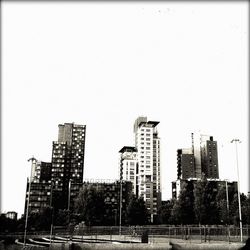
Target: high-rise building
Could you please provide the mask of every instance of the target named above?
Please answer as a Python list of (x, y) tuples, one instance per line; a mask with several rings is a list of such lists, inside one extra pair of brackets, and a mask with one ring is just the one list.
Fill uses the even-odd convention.
[(135, 147), (123, 147), (119, 152), (121, 153), (120, 158), (120, 162), (119, 166), (120, 174), (124, 180), (130, 180), (133, 184), (133, 193), (139, 197), (143, 197), (147, 208), (149, 213), (151, 222), (154, 222), (161, 204), (161, 197), (160, 154), (160, 139), (158, 136), (157, 125), (160, 123), (156, 121), (148, 121), (146, 117), (138, 117), (134, 123)]
[(137, 155), (137, 151), (135, 147), (127, 146), (125, 146), (118, 152), (121, 153), (120, 160), (120, 180), (131, 181), (132, 183), (132, 188), (133, 192), (137, 197), (138, 195), (138, 189), (139, 191), (138, 182), (138, 168)]
[[(52, 155), (52, 161), (51, 163), (39, 161), (32, 161), (31, 182), (27, 181), (27, 185), (25, 207), (25, 212), (26, 210), (28, 198), (29, 196), (29, 212), (41, 212), (41, 210), (49, 206), (52, 206), (56, 209), (71, 209), (73, 206), (74, 200), (78, 194), (83, 182), (84, 158), (86, 125), (77, 125), (73, 123), (66, 123), (62, 125), (59, 125), (58, 140), (53, 142)], [(29, 184), (30, 186), (30, 196), (29, 193)]]
[(181, 179), (196, 178), (200, 179), (203, 175), (207, 178), (213, 178), (218, 179), (219, 177), (218, 163), (217, 142), (213, 140), (213, 136), (198, 134), (198, 133), (194, 135), (192, 132), (192, 147), (187, 149), (177, 149), (177, 179)]
[[(32, 160), (31, 183), (27, 178), (27, 185), (26, 194), (25, 207), (24, 211), (26, 211), (27, 204), (28, 198), (29, 196), (29, 212), (32, 213), (40, 212), (45, 208), (50, 206), (51, 196), (51, 163), (47, 162)], [(29, 189), (29, 184), (30, 186), (30, 196), (28, 191)]]
[(201, 161), (202, 173), (208, 178), (213, 178), (217, 179), (219, 178), (218, 159), (217, 146), (217, 142), (215, 141), (213, 141), (213, 136), (201, 135), (201, 152), (200, 150), (201, 156)]
[(192, 147), (185, 149), (177, 149), (177, 181), (172, 182), (172, 197), (178, 197), (179, 192), (181, 189), (180, 183), (183, 181), (198, 180), (202, 178), (202, 176), (210, 180), (220, 181), (219, 178), (218, 160), (217, 147), (217, 142), (213, 140), (213, 136), (207, 135), (203, 135), (199, 133), (192, 134)]
[(53, 185), (53, 191), (61, 196), (58, 200), (59, 204), (57, 205), (61, 208), (69, 208), (73, 206), (73, 201), (77, 192), (75, 190), (71, 192), (71, 185), (74, 185), (74, 189), (78, 186), (83, 182), (83, 178), (85, 146), (86, 125), (77, 125), (73, 123), (59, 124), (58, 141), (53, 141), (52, 158), (52, 169), (51, 178)]
[(51, 180), (51, 163), (49, 162), (37, 161), (32, 163), (32, 172), (31, 177), (33, 182), (40, 182), (47, 181)]
[(195, 177), (194, 160), (194, 156), (193, 152), (191, 148), (187, 148), (189, 149), (178, 149), (177, 152), (177, 179), (182, 179), (193, 178)]

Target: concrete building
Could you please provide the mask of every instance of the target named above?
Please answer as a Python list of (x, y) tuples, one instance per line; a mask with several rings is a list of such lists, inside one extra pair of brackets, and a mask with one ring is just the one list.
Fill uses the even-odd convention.
[(204, 173), (207, 178), (219, 178), (218, 158), (217, 147), (217, 142), (213, 140), (213, 136), (201, 135), (201, 152), (200, 150), (201, 156), (201, 161), (202, 173)]
[(160, 139), (158, 136), (157, 125), (160, 123), (156, 121), (147, 121), (147, 117), (138, 117), (134, 124), (135, 142), (135, 146), (137, 150), (138, 154), (138, 187), (139, 185), (138, 195), (143, 197), (144, 199), (150, 215), (152, 223), (157, 215), (161, 202), (161, 188), (160, 165)]
[(191, 133), (192, 143), (192, 147), (184, 149), (177, 149), (177, 181), (172, 182), (172, 197), (177, 197), (181, 189), (180, 182), (187, 180), (195, 179), (199, 180), (204, 176), (205, 178), (219, 181), (218, 155), (217, 150), (217, 142), (213, 140), (213, 136), (200, 134), (201, 133)]
[(46, 208), (50, 206), (51, 196), (51, 184), (50, 180), (49, 182), (42, 181), (44, 182), (31, 182), (31, 183), (27, 181), (27, 186), (26, 199), (24, 213), (25, 215), (26, 207), (27, 207), (28, 195), (29, 185), (31, 184), (30, 190), (29, 205), (29, 213), (39, 213), (43, 211)]
[(146, 117), (138, 117), (134, 124), (135, 147), (124, 147), (119, 151), (120, 155), (120, 162), (119, 166), (120, 176), (125, 180), (130, 180), (133, 184), (133, 192), (139, 197), (143, 197), (150, 216), (151, 223), (155, 221), (158, 211), (161, 205), (161, 178), (160, 174), (161, 170), (160, 161), (160, 139), (158, 136), (157, 125), (160, 123), (156, 121), (148, 121)]
[[(84, 160), (86, 125), (77, 125), (73, 123), (59, 124), (58, 141), (53, 141), (52, 155), (52, 159), (51, 163), (39, 161), (32, 161), (31, 182), (30, 189), (29, 212), (39, 212), (46, 207), (52, 206), (56, 209), (71, 209), (73, 206), (73, 201), (78, 194), (83, 181)], [(25, 212), (27, 207), (29, 184), (27, 180), (26, 200), (25, 205)]]
[(198, 133), (194, 134), (192, 132), (192, 147), (184, 149), (177, 149), (177, 179), (201, 178), (203, 174), (206, 178), (219, 179), (218, 157), (217, 148), (217, 142), (213, 140), (213, 136), (203, 135)]
[(34, 182), (38, 182), (47, 181), (51, 180), (51, 166), (52, 166), (50, 162), (37, 161), (32, 164), (33, 168), (32, 169), (32, 181)]
[(191, 148), (187, 148), (189, 149), (178, 149), (177, 152), (177, 179), (181, 179), (194, 178), (195, 176), (195, 171), (194, 156), (193, 152)]
[(54, 184), (53, 188), (53, 192), (61, 194), (61, 201), (58, 200), (59, 204), (58, 205), (60, 208), (65, 209), (72, 207), (73, 203), (69, 201), (73, 201), (77, 192), (77, 190), (72, 189), (71, 193), (71, 185), (74, 185), (74, 188), (76, 188), (83, 182), (84, 160), (85, 149), (85, 145), (86, 125), (77, 125), (73, 123), (59, 124), (58, 141), (53, 141), (52, 158), (52, 166), (51, 179)]
[(6, 218), (8, 218), (13, 220), (17, 220), (17, 213), (13, 211), (9, 211), (5, 214)]
[(138, 182), (138, 168), (137, 153), (137, 149), (134, 147), (125, 146), (118, 152), (121, 153), (120, 158), (120, 180), (131, 181), (132, 183), (132, 190), (135, 195), (138, 196), (139, 189)]

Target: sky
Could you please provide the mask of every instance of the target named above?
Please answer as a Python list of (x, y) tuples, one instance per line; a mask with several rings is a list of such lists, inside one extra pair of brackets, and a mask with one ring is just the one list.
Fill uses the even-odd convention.
[(133, 123), (138, 116), (147, 116), (148, 120), (159, 121), (158, 130), (161, 141), (161, 166), (162, 200), (171, 199), (171, 182), (177, 179), (177, 149), (191, 147), (191, 133), (199, 131), (203, 134), (212, 135), (218, 144), (220, 179), (237, 180), (236, 149), (230, 141), (235, 138), (242, 140), (238, 147), (238, 163), (240, 175), (240, 191), (246, 194), (249, 190), (248, 153), (248, 53), (248, 1), (198, 2), (117, 2), (53, 2), (41, 1), (33, 2), (3, 1), (2, 6), (2, 89), (1, 104), (2, 108), (1, 193), (1, 212), (16, 211), (20, 217), (24, 210), (25, 191), (27, 178), (30, 174), (31, 165), (27, 160), (32, 156), (43, 161), (51, 161), (52, 142), (57, 140), (58, 124), (69, 122), (86, 125), (86, 140), (84, 178), (105, 179), (118, 179), (118, 151), (124, 146), (134, 146)]

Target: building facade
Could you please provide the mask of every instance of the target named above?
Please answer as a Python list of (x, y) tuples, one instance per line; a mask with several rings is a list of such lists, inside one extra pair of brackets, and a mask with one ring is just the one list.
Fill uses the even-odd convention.
[(213, 136), (201, 135), (201, 152), (200, 150), (201, 156), (201, 161), (202, 173), (208, 178), (213, 178), (218, 179), (219, 177), (218, 159), (217, 146), (217, 142), (213, 140)]
[[(52, 159), (51, 163), (47, 162), (38, 161), (33, 158), (32, 163), (31, 178), (31, 182), (27, 181), (25, 208), (26, 212), (27, 202), (29, 196), (29, 212), (40, 212), (47, 207), (52, 206), (56, 209), (69, 209), (73, 208), (73, 201), (78, 194), (83, 182), (83, 178), (85, 146), (86, 125), (77, 125), (73, 123), (59, 124), (58, 137), (58, 141), (53, 141), (52, 154)], [(29, 193), (29, 184), (30, 186), (30, 196)]]
[(138, 181), (138, 168), (137, 153), (137, 149), (134, 147), (125, 146), (118, 152), (121, 154), (120, 157), (120, 180), (131, 181), (132, 185), (132, 190), (134, 194), (138, 197), (139, 190)]
[(160, 150), (160, 139), (158, 135), (157, 126), (160, 123), (156, 121), (148, 121), (146, 117), (138, 117), (134, 124), (135, 147), (124, 147), (119, 151), (120, 155), (120, 162), (119, 166), (120, 176), (125, 180), (130, 180), (133, 184), (133, 193), (139, 197), (143, 197), (150, 216), (150, 221), (154, 222), (158, 213), (158, 211), (161, 205), (161, 181)]
[(189, 149), (178, 149), (177, 152), (177, 179), (181, 179), (194, 178), (195, 176), (195, 171), (194, 156), (193, 152), (191, 148), (187, 148)]
[[(48, 162), (38, 161), (34, 158), (33, 157), (31, 168), (31, 183), (27, 178), (26, 193), (25, 206), (24, 211), (24, 215), (26, 212), (27, 204), (29, 198), (29, 213), (37, 213), (42, 212), (45, 208), (50, 206), (51, 204), (51, 187), (52, 189), (51, 182), (51, 163)], [(29, 184), (30, 186), (30, 195), (29, 192)]]
[(57, 196), (58, 200), (56, 205), (62, 209), (69, 209), (73, 207), (73, 201), (80, 185), (83, 181), (84, 162), (85, 150), (85, 145), (86, 125), (78, 125), (71, 123), (59, 124), (58, 137), (58, 141), (53, 141), (52, 158), (52, 165), (51, 180), (53, 183), (53, 191)]

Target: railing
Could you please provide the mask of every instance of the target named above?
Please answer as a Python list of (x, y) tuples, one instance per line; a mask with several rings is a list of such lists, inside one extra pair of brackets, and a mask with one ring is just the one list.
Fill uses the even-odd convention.
[[(187, 226), (177, 226), (165, 225), (151, 226), (122, 226), (121, 231), (122, 236), (127, 236), (131, 237), (140, 238), (143, 233), (147, 232), (150, 242), (157, 242), (172, 239), (180, 239), (185, 240), (190, 242), (194, 241), (207, 242), (213, 241), (217, 241), (240, 242), (240, 228), (233, 226), (195, 226), (191, 225)], [(93, 236), (97, 238), (103, 236), (108, 236), (111, 238), (119, 235), (119, 226), (94, 226), (90, 227), (84, 226), (79, 226), (70, 231), (66, 228), (54, 228), (52, 237), (57, 236), (73, 237), (86, 236)], [(46, 231), (39, 231), (35, 232), (27, 232), (27, 238), (36, 238), (45, 235), (49, 237), (50, 233)], [(16, 233), (0, 233), (0, 238), (23, 238), (23, 232), (18, 232)], [(243, 241), (250, 237), (250, 226), (244, 226), (243, 229)]]

